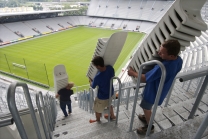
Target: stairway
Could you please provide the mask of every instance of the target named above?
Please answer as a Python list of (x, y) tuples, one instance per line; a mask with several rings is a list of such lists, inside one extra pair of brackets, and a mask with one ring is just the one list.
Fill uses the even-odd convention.
[[(53, 133), (53, 139), (67, 139), (71, 138), (82, 139), (109, 139), (113, 138), (120, 139), (130, 139), (145, 138), (145, 136), (143, 135), (138, 135), (135, 130), (140, 126), (144, 125), (137, 117), (138, 113), (143, 113), (141, 108), (137, 105), (134, 121), (133, 128), (133, 132), (129, 132), (129, 125), (131, 117), (132, 108), (133, 102), (130, 102), (128, 110), (126, 110), (126, 104), (120, 104), (119, 111), (118, 123), (119, 124), (115, 125), (115, 120), (108, 123), (106, 119), (102, 118), (100, 123), (89, 123), (89, 118), (95, 119), (95, 115), (90, 114), (90, 113), (79, 108), (78, 103), (73, 97), (72, 100), (72, 114), (67, 117), (68, 118), (63, 118), (63, 114), (58, 105), (58, 115), (55, 130)], [(208, 88), (206, 92), (195, 115), (194, 119), (188, 119), (189, 114), (195, 100), (192, 90), (188, 92), (181, 87), (182, 84), (177, 83), (173, 91), (173, 94), (169, 102), (168, 107), (159, 106), (157, 110), (156, 115), (154, 120), (155, 130), (153, 134), (146, 138), (150, 139), (183, 139), (187, 139), (192, 138), (195, 134), (200, 124), (208, 110)], [(203, 139), (207, 139), (208, 135), (208, 128), (202, 137)], [(139, 98), (137, 104), (139, 104), (141, 100)], [(108, 113), (106, 109), (104, 113)], [(116, 112), (116, 109), (113, 110)]]

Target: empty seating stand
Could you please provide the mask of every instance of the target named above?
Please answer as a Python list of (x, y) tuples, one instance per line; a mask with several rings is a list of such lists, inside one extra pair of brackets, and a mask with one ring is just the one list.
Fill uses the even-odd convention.
[(21, 38), (12, 32), (14, 31), (12, 31), (8, 28), (2, 24), (1, 26), (0, 24), (0, 31), (1, 29), (0, 34), (0, 38), (1, 38), (3, 42), (14, 40), (18, 40), (16, 39)]
[(125, 1), (127, 0), (119, 0), (121, 1), (115, 0), (108, 1), (96, 0), (92, 0), (88, 11), (88, 16), (94, 16), (98, 17), (98, 16), (102, 17), (119, 18), (123, 19), (123, 18), (127, 19), (142, 20), (146, 20), (150, 21), (155, 22), (159, 21), (160, 19), (165, 13), (171, 5), (174, 2), (172, 1), (153, 1), (133, 0)]
[(32, 28), (36, 28), (38, 30), (42, 33), (44, 32), (48, 32), (51, 30), (47, 28), (45, 23), (40, 20), (31, 20), (29, 21), (25, 21), (25, 25), (26, 24)]
[(24, 37), (36, 35), (38, 34), (36, 32), (31, 29), (33, 28), (28, 27), (26, 23), (25, 25), (24, 22), (16, 22), (14, 23), (8, 23), (4, 24), (5, 26), (14, 32), (18, 33), (16, 34), (22, 34)]

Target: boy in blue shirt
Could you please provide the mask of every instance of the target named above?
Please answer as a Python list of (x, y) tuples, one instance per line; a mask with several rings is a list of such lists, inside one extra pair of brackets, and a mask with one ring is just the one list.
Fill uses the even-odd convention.
[[(162, 62), (164, 65), (166, 69), (166, 78), (164, 84), (164, 85), (158, 105), (161, 105), (169, 90), (175, 77), (182, 67), (182, 60), (178, 55), (180, 51), (180, 43), (176, 40), (168, 40), (162, 44), (158, 53), (158, 55), (162, 58)], [(138, 115), (139, 119), (147, 124), (146, 126), (138, 128), (137, 131), (138, 134), (146, 134), (147, 129), (150, 119), (152, 112), (151, 110), (153, 105), (155, 101), (157, 91), (159, 86), (161, 75), (161, 70), (160, 68), (157, 64), (153, 69), (146, 73), (141, 75), (141, 82), (145, 82), (146, 84), (143, 95), (143, 98), (140, 105), (144, 112), (144, 115)], [(136, 72), (130, 67), (129, 71), (128, 69), (128, 74), (129, 76), (138, 77), (138, 73)], [(154, 132), (154, 124), (151, 129), (151, 132)]]
[[(90, 79), (89, 81), (92, 88), (96, 88), (94, 87), (98, 86), (98, 93), (96, 98), (95, 99), (94, 104), (94, 108), (93, 108), (95, 112), (96, 118), (96, 120), (91, 120), (90, 118), (89, 122), (91, 123), (95, 122), (99, 122), (100, 121), (101, 113), (103, 112), (104, 108), (109, 106), (109, 99), (110, 81), (113, 76), (114, 78), (114, 71), (113, 67), (109, 65), (107, 66), (104, 65), (104, 61), (102, 57), (98, 56), (97, 56), (92, 60), (92, 64), (98, 69), (98, 72), (95, 77), (93, 81)], [(117, 117), (115, 117), (112, 105), (111, 104), (110, 111), (110, 117), (111, 119), (115, 119)], [(113, 97), (114, 91), (114, 89), (112, 85), (112, 94), (111, 94)], [(105, 118), (109, 116), (107, 115), (105, 115)], [(112, 97), (111, 99), (112, 102)]]

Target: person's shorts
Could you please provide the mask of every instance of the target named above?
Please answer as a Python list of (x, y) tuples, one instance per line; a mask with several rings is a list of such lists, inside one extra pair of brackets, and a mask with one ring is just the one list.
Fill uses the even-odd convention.
[(148, 102), (143, 99), (142, 100), (140, 104), (140, 107), (146, 110), (151, 110), (153, 105), (154, 104), (152, 104)]
[[(104, 111), (105, 107), (108, 107), (109, 105), (109, 99), (104, 100), (98, 99), (96, 96), (94, 103), (94, 108), (93, 106), (94, 111), (98, 113), (102, 113)], [(110, 100), (110, 105), (112, 101), (112, 97)]]

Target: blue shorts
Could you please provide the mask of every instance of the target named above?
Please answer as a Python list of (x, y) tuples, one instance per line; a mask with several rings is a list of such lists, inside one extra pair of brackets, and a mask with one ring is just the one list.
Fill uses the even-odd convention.
[(143, 99), (142, 100), (140, 104), (140, 107), (146, 110), (151, 110), (153, 105), (154, 104), (152, 104), (148, 102)]

